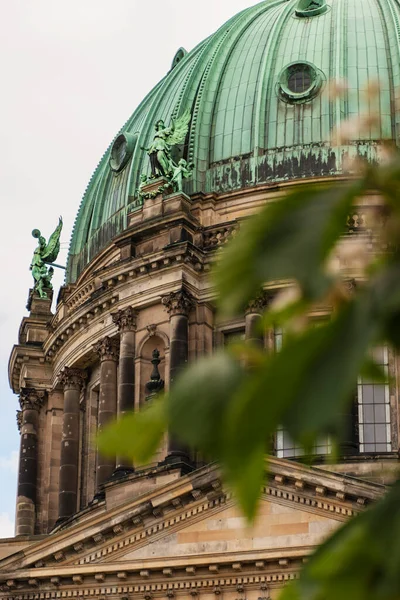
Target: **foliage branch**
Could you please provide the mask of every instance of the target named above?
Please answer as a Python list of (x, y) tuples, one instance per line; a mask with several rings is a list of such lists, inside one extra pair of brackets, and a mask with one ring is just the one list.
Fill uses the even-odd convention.
[[(99, 440), (101, 450), (130, 457), (138, 464), (147, 462), (154, 454), (166, 429), (185, 443), (220, 463), (227, 484), (232, 487), (247, 518), (254, 519), (265, 472), (265, 457), (278, 426), (284, 427), (294, 441), (309, 455), (317, 439), (324, 435), (330, 436), (337, 457), (343, 435), (343, 417), (352, 402), (358, 374), (380, 381), (384, 375), (370, 357), (369, 348), (385, 343), (400, 350), (400, 250), (397, 242), (400, 229), (400, 158), (391, 153), (381, 166), (365, 166), (351, 181), (310, 187), (303, 186), (278, 201), (267, 204), (261, 212), (244, 223), (239, 233), (219, 255), (214, 272), (220, 318), (225, 319), (240, 314), (261, 288), (282, 289), (264, 312), (263, 327), (281, 327), (286, 332), (281, 352), (265, 352), (245, 344), (237, 344), (198, 360), (184, 371), (169, 394), (155, 401), (146, 409), (112, 425)], [(360, 599), (386, 600), (400, 597), (400, 483), (396, 483), (382, 500), (344, 526), (319, 548), (304, 568), (299, 581), (284, 589), (284, 600)], [(355, 288), (350, 292), (339, 269), (333, 268), (335, 250), (341, 242), (347, 218), (362, 197), (372, 191), (383, 200), (372, 216), (369, 237), (363, 234), (353, 247), (358, 276)], [(316, 306), (329, 307), (330, 316), (317, 325), (308, 317)]]

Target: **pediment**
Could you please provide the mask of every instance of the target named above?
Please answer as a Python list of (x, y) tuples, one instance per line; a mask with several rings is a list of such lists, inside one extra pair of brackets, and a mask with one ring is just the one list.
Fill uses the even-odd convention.
[(252, 530), (247, 526), (232, 497), (221, 485), (219, 469), (214, 465), (203, 468), (129, 502), (108, 510), (105, 504), (70, 525), (31, 545), (24, 551), (0, 561), (0, 574), (20, 573), (23, 578), (28, 571), (30, 577), (45, 577), (52, 573), (89, 573), (100, 569), (145, 572), (150, 569), (168, 566), (173, 569), (176, 565), (219, 564), (235, 561), (239, 564), (251, 560), (254, 564), (270, 556), (304, 556), (336, 527), (382, 494), (385, 487), (271, 457), (262, 496), (258, 518)]

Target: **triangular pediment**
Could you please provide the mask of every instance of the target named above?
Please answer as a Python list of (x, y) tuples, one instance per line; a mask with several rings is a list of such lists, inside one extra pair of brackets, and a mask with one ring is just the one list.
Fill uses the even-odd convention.
[(206, 556), (207, 561), (221, 562), (227, 555), (234, 556), (240, 561), (248, 553), (264, 554), (272, 551), (296, 549), (304, 547), (308, 548), (316, 545), (338, 526), (338, 522), (344, 519), (334, 512), (332, 516), (322, 514), (314, 510), (303, 510), (298, 506), (292, 506), (275, 498), (271, 500), (264, 497), (261, 501), (256, 522), (251, 527), (247, 524), (235, 502), (231, 499), (204, 513), (201, 519), (187, 519), (194, 522), (184, 527), (184, 520), (179, 527), (174, 527), (173, 531), (165, 530), (163, 534), (146, 543), (129, 545), (113, 555), (104, 557), (104, 562), (118, 562), (166, 560)]
[(214, 465), (206, 467), (165, 485), (112, 509), (107, 509), (107, 501), (96, 508), (79, 516), (68, 526), (31, 545), (25, 550), (0, 562), (0, 573), (18, 573), (41, 578), (52, 572), (58, 575), (95, 572), (100, 566), (107, 570), (116, 569), (143, 572), (161, 565), (173, 568), (177, 564), (205, 564), (237, 561), (238, 565), (249, 560), (255, 561), (278, 555), (287, 557), (305, 555), (335, 528), (384, 492), (384, 487), (279, 459), (271, 458), (261, 500), (259, 515), (253, 528), (248, 527), (231, 496), (221, 485), (219, 469)]

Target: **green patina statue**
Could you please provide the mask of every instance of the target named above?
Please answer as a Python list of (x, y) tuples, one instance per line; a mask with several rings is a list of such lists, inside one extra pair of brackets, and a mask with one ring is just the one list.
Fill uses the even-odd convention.
[(172, 172), (171, 183), (175, 192), (181, 192), (183, 188), (183, 180), (191, 177), (194, 167), (193, 163), (188, 164), (184, 158), (181, 158), (176, 166), (174, 163), (172, 166)]
[(51, 281), (54, 271), (53, 267), (46, 266), (56, 261), (60, 248), (60, 236), (63, 224), (62, 218), (60, 216), (58, 225), (46, 244), (45, 238), (41, 234), (40, 230), (36, 229), (32, 230), (32, 236), (38, 240), (38, 245), (34, 252), (33, 258), (30, 267), (34, 280), (34, 291), (38, 294), (40, 298), (47, 298), (45, 288), (52, 289)]
[(152, 178), (163, 176), (171, 181), (173, 174), (173, 169), (177, 166), (172, 159), (171, 154), (171, 148), (176, 145), (184, 142), (188, 130), (191, 117), (190, 109), (188, 109), (177, 119), (172, 121), (170, 126), (166, 127), (163, 120), (158, 120), (155, 125), (155, 132), (152, 144), (146, 150), (149, 156), (151, 165)]

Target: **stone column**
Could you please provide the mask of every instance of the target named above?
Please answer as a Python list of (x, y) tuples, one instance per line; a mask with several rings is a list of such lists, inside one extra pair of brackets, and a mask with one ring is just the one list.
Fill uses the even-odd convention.
[[(180, 371), (184, 368), (188, 361), (188, 315), (194, 304), (193, 298), (183, 290), (171, 293), (161, 299), (169, 315), (170, 321), (170, 364), (169, 385), (171, 389)], [(190, 463), (190, 454), (187, 448), (171, 436), (169, 436), (167, 462), (181, 462)]]
[(60, 379), (64, 387), (64, 404), (62, 430), (59, 487), (59, 515), (58, 522), (61, 522), (77, 512), (78, 504), (79, 447), (80, 396), (82, 387), (85, 381), (87, 376), (85, 372), (79, 369), (66, 367), (62, 372)]
[(17, 414), (17, 420), (19, 421), (21, 429), (21, 435), (17, 500), (16, 513), (16, 535), (32, 535), (35, 533), (37, 490), (38, 448), (39, 411), (44, 401), (45, 392), (32, 389), (25, 388), (21, 390), (20, 397), (21, 412)]
[[(118, 313), (112, 315), (113, 321), (118, 327), (120, 334), (119, 359), (118, 387), (117, 400), (117, 414), (119, 418), (130, 412), (134, 412), (135, 400), (135, 339), (137, 312), (131, 307), (127, 307), (126, 309), (118, 311)], [(115, 474), (122, 476), (134, 471), (132, 462), (122, 457), (117, 457), (116, 464)]]
[(245, 341), (262, 348), (264, 345), (264, 334), (262, 328), (262, 315), (269, 302), (269, 297), (266, 293), (262, 292), (255, 298), (248, 303), (245, 313)]
[[(117, 414), (117, 368), (119, 344), (118, 340), (106, 337), (93, 347), (100, 357), (101, 364), (100, 375), (100, 388), (98, 418), (98, 431), (101, 432), (109, 421), (115, 418)], [(97, 456), (97, 468), (96, 481), (97, 491), (108, 480), (110, 479), (115, 469), (115, 457), (106, 457), (98, 453)]]

